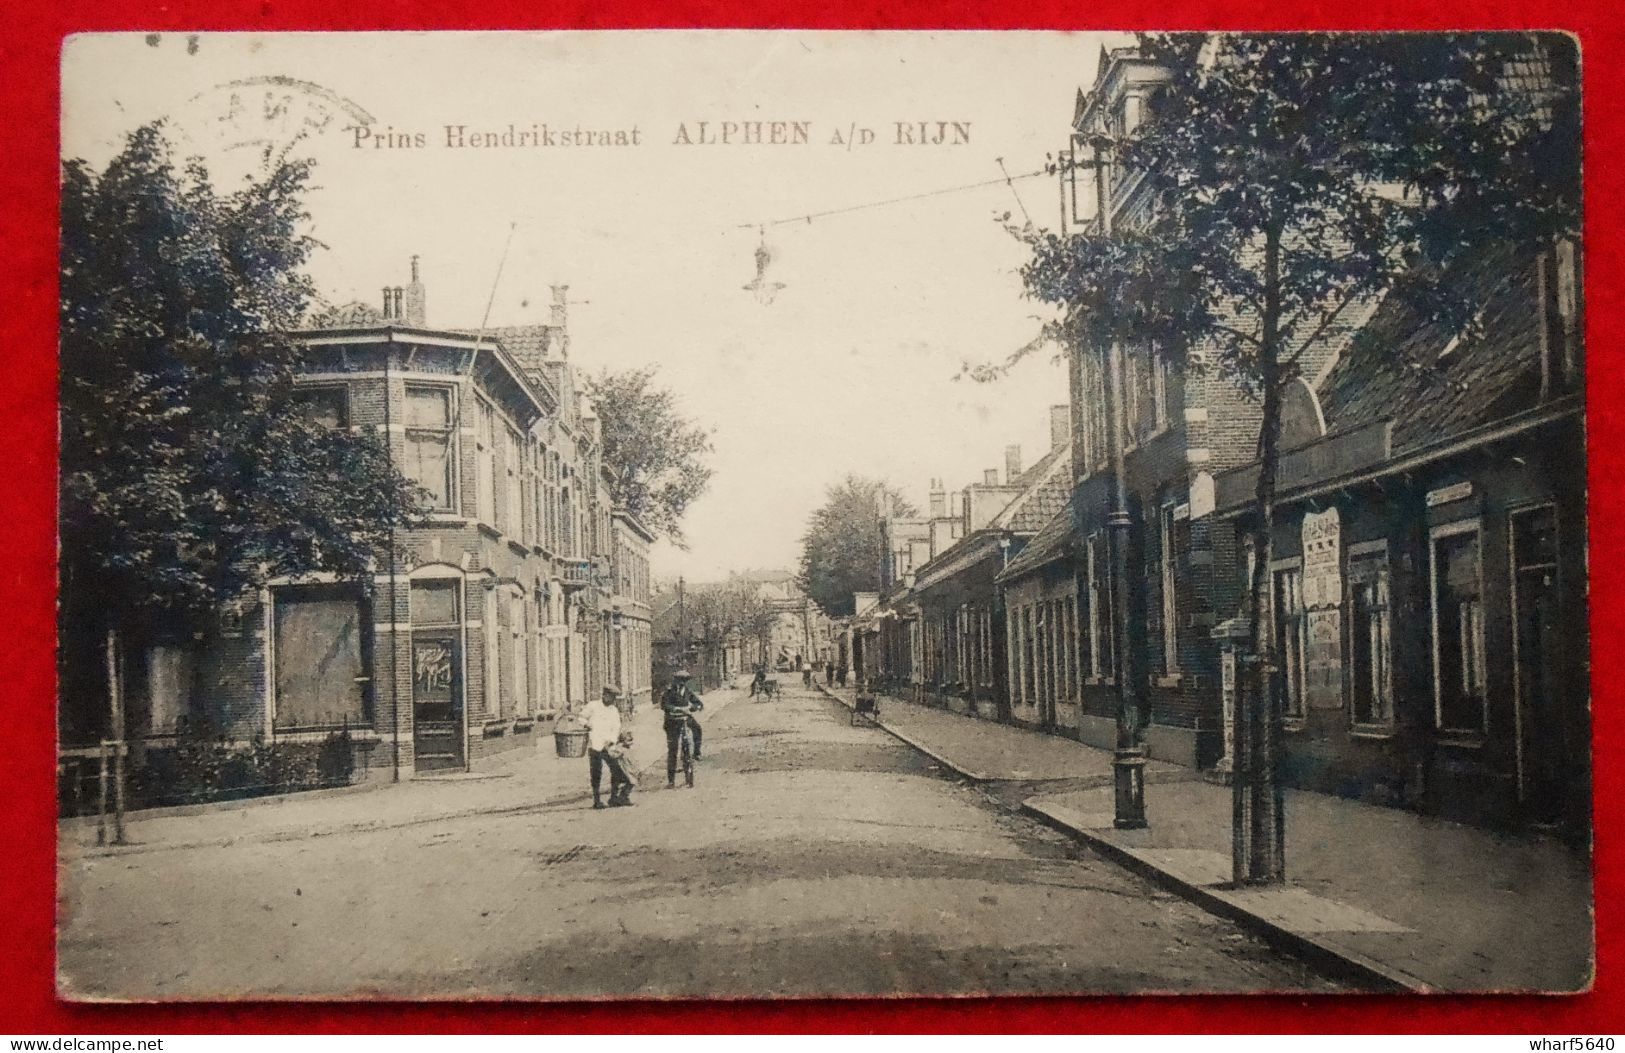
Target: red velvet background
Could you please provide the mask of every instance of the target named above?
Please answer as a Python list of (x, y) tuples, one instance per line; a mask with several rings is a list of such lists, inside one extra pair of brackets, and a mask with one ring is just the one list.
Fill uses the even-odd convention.
[[(0, 502), (13, 540), (0, 567), (0, 630), (12, 667), (0, 697), (0, 1032), (63, 1034), (111, 1033), (431, 1031), (754, 1031), (1495, 1032), (1578, 1035), (1625, 1030), (1625, 909), (1620, 906), (1623, 822), (1613, 805), (1625, 795), (1625, 770), (1612, 751), (1625, 746), (1625, 716), (1615, 710), (1625, 682), (1625, 651), (1612, 650), (1622, 611), (1622, 497), (1625, 473), (1614, 469), (1611, 454), (1625, 449), (1625, 383), (1614, 358), (1620, 325), (1622, 232), (1613, 210), (1625, 195), (1619, 158), (1625, 114), (1625, 21), (1615, 0), (1458, 0), (1443, 4), (1374, 0), (1341, 6), (1261, 0), (1093, 0), (1013, 0), (983, 5), (824, 0), (765, 13), (747, 0), (692, 0), (688, 2), (483, 0), (458, 12), (431, 0), (109, 0), (62, 3), (20, 0), (7, 6), (0, 62), (0, 454), (8, 482)], [(63, 36), (86, 30), (389, 30), (646, 27), (1058, 29), (1397, 29), (1562, 28), (1582, 38), (1585, 85), (1590, 442), (1598, 963), (1596, 990), (1580, 997), (1109, 998), (644, 1004), (270, 1004), (108, 1006), (60, 1004), (54, 996), (54, 773), (55, 252), (57, 240), (58, 56)]]

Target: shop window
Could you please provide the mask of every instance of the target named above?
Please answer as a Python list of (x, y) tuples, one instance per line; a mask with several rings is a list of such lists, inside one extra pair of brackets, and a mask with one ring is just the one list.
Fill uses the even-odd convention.
[(356, 589), (348, 586), (300, 586), (276, 589), (273, 597), (274, 703), (273, 727), (279, 730), (370, 724), (370, 708), (365, 676), (368, 666), (363, 605)]
[(1284, 714), (1287, 719), (1300, 720), (1306, 716), (1305, 659), (1307, 648), (1307, 621), (1303, 602), (1301, 565), (1294, 564), (1278, 568), (1275, 574), (1274, 612), (1275, 616), (1276, 646), (1281, 669)]
[(1387, 554), (1385, 548), (1365, 553), (1351, 553), (1348, 566), (1351, 698), (1354, 724), (1387, 728), (1393, 724), (1394, 716), (1391, 659), (1392, 647), (1391, 638), (1390, 575)]
[(454, 438), (451, 414), (451, 389), (445, 387), (407, 386), (406, 391), (406, 440), (405, 474), (428, 493), (426, 499), (431, 510), (453, 511), (453, 454)]
[(1479, 527), (1476, 522), (1437, 528), (1431, 532), (1431, 575), (1436, 724), (1441, 730), (1482, 735), (1487, 729), (1487, 708), (1485, 634)]

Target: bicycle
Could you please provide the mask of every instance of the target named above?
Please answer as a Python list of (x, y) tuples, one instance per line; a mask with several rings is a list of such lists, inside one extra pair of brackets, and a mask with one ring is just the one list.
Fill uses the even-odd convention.
[[(677, 762), (683, 774), (686, 788), (694, 788), (694, 743), (692, 718), (683, 720), (678, 737)], [(669, 782), (675, 786), (675, 772), (669, 772)]]

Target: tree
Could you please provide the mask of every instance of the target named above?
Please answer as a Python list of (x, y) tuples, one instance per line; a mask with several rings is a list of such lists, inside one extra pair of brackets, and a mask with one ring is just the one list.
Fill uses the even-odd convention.
[(778, 622), (779, 614), (768, 600), (763, 597), (756, 582), (741, 578), (725, 586), (726, 604), (731, 628), (738, 632), (741, 642), (754, 642), (756, 646), (755, 664), (765, 664), (768, 660), (768, 652), (774, 628)]
[(881, 481), (850, 475), (840, 484), (827, 489), (826, 503), (810, 516), (800, 559), (798, 585), (830, 616), (853, 615), (853, 593), (879, 590), (882, 557), (880, 523), (883, 508), (889, 507), (894, 516), (907, 517), (918, 514), (897, 489)]
[(704, 492), (713, 473), (705, 458), (713, 451), (710, 432), (682, 414), (672, 392), (653, 383), (659, 368), (652, 366), (621, 371), (602, 370), (586, 384), (599, 416), (603, 435), (604, 464), (611, 477), (611, 492), (615, 503), (640, 519), (650, 530), (683, 548), (685, 543), (681, 523), (688, 506)]
[(307, 165), (288, 161), (226, 196), (216, 192), (199, 160), (176, 168), (158, 124), (132, 132), (122, 152), (100, 174), (75, 159), (63, 171), (61, 281), (61, 660), (64, 696), (93, 689), (101, 663), (86, 652), (111, 629), (135, 644), (212, 638), (223, 607), (276, 576), (326, 571), (363, 581), (394, 528), (412, 521), (420, 493), (394, 469), (380, 437), (324, 427), (306, 409), (292, 384), (303, 349), (285, 333), (298, 327), (312, 290), (300, 269), (316, 244), (302, 231)]
[[(1026, 276), (1031, 294), (1062, 307), (1065, 331), (1084, 346), (1147, 340), (1193, 369), (1214, 367), (1240, 380), (1258, 399), (1259, 473), (1250, 541), (1256, 566), (1270, 566), (1282, 394), (1355, 306), (1385, 295), (1403, 295), (1430, 317), (1469, 328), (1480, 305), (1455, 301), (1445, 274), (1493, 245), (1539, 246), (1579, 230), (1578, 86), (1573, 41), (1556, 35), (1434, 34), (1379, 37), (1329, 34), (1262, 35), (1142, 35), (1141, 52), (1168, 70), (1170, 79), (1150, 120), (1121, 138), (1099, 144), (1109, 160), (1145, 173), (1155, 205), (1147, 220), (1114, 236), (1036, 237)], [(1281, 699), (1267, 574), (1255, 574), (1249, 602), (1254, 660), (1245, 665), (1241, 685), (1237, 809), (1248, 846), (1237, 880), (1276, 881), (1283, 879), (1280, 778)]]

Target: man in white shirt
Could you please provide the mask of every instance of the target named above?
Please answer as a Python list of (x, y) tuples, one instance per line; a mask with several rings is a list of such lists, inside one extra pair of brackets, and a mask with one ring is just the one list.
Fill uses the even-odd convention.
[(606, 808), (601, 796), (601, 777), (603, 767), (608, 766), (611, 778), (610, 794), (608, 806), (631, 806), (630, 793), (632, 782), (613, 750), (621, 735), (621, 718), (616, 703), (619, 697), (618, 689), (605, 685), (600, 702), (586, 706), (583, 714), (588, 734), (589, 769), (595, 809)]

